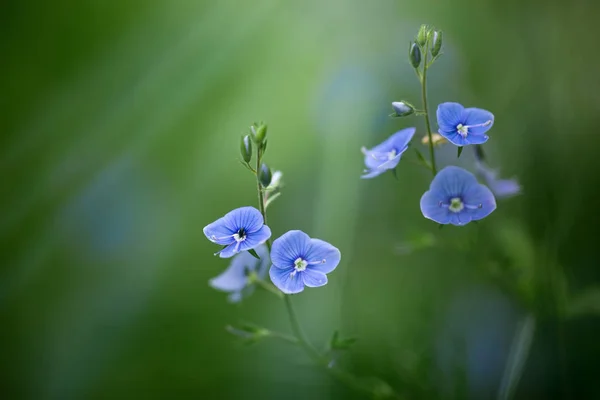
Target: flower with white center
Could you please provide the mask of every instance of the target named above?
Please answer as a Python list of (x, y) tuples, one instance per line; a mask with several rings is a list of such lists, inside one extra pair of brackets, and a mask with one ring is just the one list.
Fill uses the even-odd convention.
[(437, 118), (439, 129), (439, 133), (449, 141), (458, 146), (464, 146), (472, 144), (484, 144), (489, 138), (485, 133), (491, 128), (494, 122), (494, 116), (489, 111), (477, 108), (465, 108), (459, 103), (447, 102), (439, 105), (437, 111)]

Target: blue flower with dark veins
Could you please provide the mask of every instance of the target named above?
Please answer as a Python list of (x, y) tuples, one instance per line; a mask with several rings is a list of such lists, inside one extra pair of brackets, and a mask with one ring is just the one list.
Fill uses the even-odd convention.
[(447, 102), (439, 105), (437, 111), (437, 118), (439, 129), (439, 133), (449, 141), (458, 146), (464, 146), (474, 144), (484, 144), (489, 138), (485, 133), (491, 128), (494, 122), (494, 117), (492, 113), (486, 110), (475, 108), (464, 108), (461, 104), (452, 102)]
[(380, 144), (370, 149), (362, 148), (361, 150), (365, 156), (365, 164), (367, 168), (361, 178), (366, 179), (375, 177), (388, 170), (392, 170), (397, 166), (403, 153), (407, 148), (415, 132), (415, 128), (411, 127), (398, 131)]
[(305, 286), (310, 287), (317, 287), (324, 286), (328, 282), (326, 274), (332, 272), (340, 262), (341, 254), (337, 248), (322, 240), (310, 238), (307, 234), (298, 230), (292, 230), (273, 241), (271, 256), (272, 265), (269, 272), (272, 283), (285, 294), (292, 294), (302, 292)]
[(465, 225), (471, 221), (483, 219), (496, 209), (496, 203), (493, 193), (485, 186), (478, 183), (476, 177), (471, 173), (461, 168), (453, 166), (447, 166), (436, 175), (431, 183), (429, 191), (425, 192), (420, 201), (421, 210), (424, 216), (440, 224)]
[(264, 221), (260, 211), (253, 207), (248, 206), (235, 209), (216, 221), (204, 227), (203, 232), (210, 241), (225, 247), (214, 255), (219, 254), (221, 258), (228, 258), (240, 252), (256, 248), (267, 240), (271, 235), (271, 231), (269, 227), (264, 225)]
[(256, 274), (256, 278), (263, 279), (266, 275), (268, 267), (270, 263), (267, 246), (263, 244), (255, 249), (261, 259), (257, 259), (248, 252), (243, 252), (235, 256), (232, 260), (228, 268), (222, 273), (209, 281), (210, 286), (215, 289), (230, 293), (228, 299), (232, 302), (238, 302), (254, 292), (255, 286), (249, 278), (250, 274)]
[(476, 170), (478, 175), (484, 180), (486, 184), (497, 198), (507, 198), (519, 194), (521, 191), (521, 187), (516, 179), (498, 179), (498, 172), (487, 167), (482, 162), (476, 161)]

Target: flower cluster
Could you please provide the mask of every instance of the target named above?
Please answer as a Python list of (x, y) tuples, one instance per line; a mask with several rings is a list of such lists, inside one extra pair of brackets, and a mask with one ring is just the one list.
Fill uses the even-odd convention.
[[(416, 149), (419, 162), (432, 171), (434, 176), (429, 188), (421, 197), (420, 206), (423, 216), (440, 224), (451, 224), (460, 226), (486, 217), (496, 209), (496, 198), (507, 197), (520, 193), (520, 186), (514, 179), (508, 180), (497, 179), (497, 173), (485, 166), (481, 145), (487, 142), (489, 138), (487, 134), (494, 124), (494, 115), (486, 110), (472, 107), (466, 108), (457, 102), (445, 102), (438, 105), (436, 114), (438, 131), (433, 133), (430, 128), (429, 114), (425, 88), (428, 68), (441, 56), (442, 32), (423, 24), (416, 38), (409, 46), (408, 58), (423, 87), (423, 109), (419, 109), (405, 100), (392, 103), (393, 112), (392, 117), (405, 117), (411, 115), (421, 115), (425, 117), (427, 135), (423, 137), (422, 143), (428, 145), (430, 152), (429, 161)], [(362, 178), (374, 178), (389, 170), (395, 171), (403, 154), (408, 148), (417, 128), (411, 127), (397, 132), (381, 143), (369, 150), (363, 147), (365, 169)], [(475, 170), (487, 185), (480, 184), (474, 174), (460, 167), (448, 166), (437, 172), (434, 147), (445, 143), (450, 143), (458, 147), (458, 157), (465, 146), (474, 145), (476, 156)]]
[[(259, 204), (260, 210), (250, 206), (243, 207), (232, 210), (203, 229), (205, 235), (211, 242), (223, 246), (217, 253), (221, 258), (234, 257), (229, 267), (220, 275), (210, 280), (210, 285), (214, 288), (229, 293), (229, 300), (236, 303), (252, 292), (256, 284), (262, 283), (270, 264), (269, 275), (273, 284), (284, 294), (300, 293), (305, 287), (318, 287), (327, 284), (327, 274), (333, 271), (340, 261), (341, 255), (339, 250), (330, 244), (318, 239), (312, 239), (302, 231), (294, 230), (288, 232), (276, 239), (271, 246), (271, 229), (265, 224), (266, 210), (273, 201), (279, 196), (282, 185), (282, 174), (279, 170), (272, 173), (268, 165), (261, 161), (266, 149), (266, 139), (267, 127), (263, 124), (255, 124), (250, 128), (251, 132), (241, 138), (240, 147), (243, 165), (256, 175), (260, 200)], [(256, 167), (249, 165), (254, 153), (252, 142), (256, 145)]]

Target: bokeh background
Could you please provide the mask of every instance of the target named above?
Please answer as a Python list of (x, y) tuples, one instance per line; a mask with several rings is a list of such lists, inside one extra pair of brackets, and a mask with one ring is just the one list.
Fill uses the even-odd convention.
[[(0, 207), (0, 396), (5, 399), (360, 399), (320, 370), (298, 349), (271, 339), (244, 347), (223, 328), (246, 320), (288, 333), (284, 305), (261, 290), (240, 305), (233, 305), (206, 283), (225, 268), (228, 262), (212, 256), (215, 249), (202, 234), (203, 227), (233, 208), (257, 202), (252, 176), (238, 163), (238, 137), (255, 120), (269, 122), (268, 164), (284, 172), (284, 195), (270, 208), (270, 224), (275, 236), (296, 228), (339, 246), (343, 260), (325, 288), (306, 291), (292, 299), (313, 343), (322, 346), (334, 329), (361, 339), (337, 362), (358, 375), (382, 377), (406, 399), (496, 399), (515, 336), (526, 323), (532, 343), (514, 398), (523, 399), (600, 399), (597, 358), (600, 354), (600, 271), (598, 245), (600, 168), (598, 127), (600, 104), (597, 1), (519, 0), (385, 1), (139, 1), (7, 1), (0, 4)], [(361, 145), (372, 146), (400, 128), (415, 125), (420, 136), (425, 132), (422, 119), (389, 119), (391, 101), (405, 99), (419, 103), (419, 85), (406, 59), (408, 43), (423, 22), (444, 30), (444, 55), (430, 71), (430, 106), (450, 100), (491, 110), (497, 118), (486, 149), (490, 164), (522, 182), (523, 195), (500, 201), (498, 209), (480, 224), (440, 229), (419, 214), (419, 198), (429, 185), (430, 175), (405, 157), (397, 174), (363, 182)], [(440, 164), (457, 163), (454, 147), (439, 149)], [(472, 170), (473, 154), (466, 150), (457, 164)]]

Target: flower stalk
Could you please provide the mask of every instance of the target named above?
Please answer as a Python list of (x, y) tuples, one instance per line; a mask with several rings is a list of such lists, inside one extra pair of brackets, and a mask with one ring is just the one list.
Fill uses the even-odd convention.
[(423, 68), (422, 74), (418, 74), (421, 83), (423, 108), (423, 114), (425, 121), (428, 138), (429, 150), (430, 156), (431, 170), (434, 176), (438, 173), (437, 172), (435, 157), (434, 144), (432, 138), (431, 125), (430, 125), (428, 104), (427, 101), (427, 81), (428, 59), (429, 41), (427, 41), (425, 45)]

